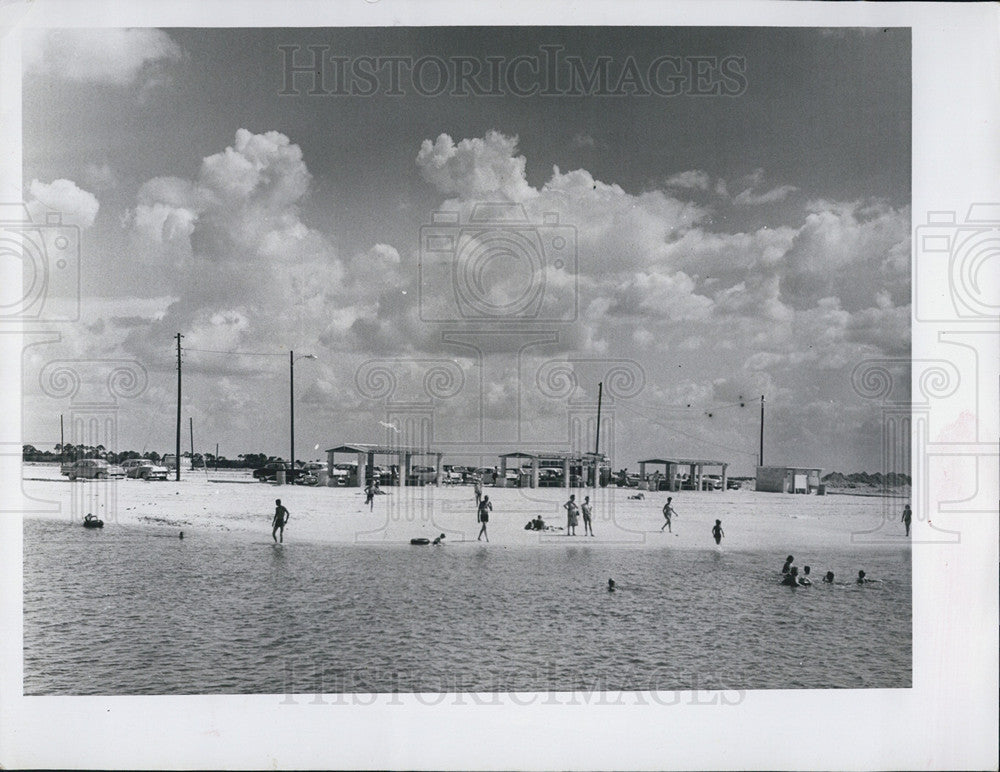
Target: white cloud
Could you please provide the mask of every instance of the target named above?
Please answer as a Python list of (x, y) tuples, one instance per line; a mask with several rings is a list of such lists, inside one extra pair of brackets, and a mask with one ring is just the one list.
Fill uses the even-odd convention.
[(792, 193), (799, 189), (795, 186), (785, 184), (761, 193), (756, 193), (751, 189), (745, 189), (734, 197), (733, 204), (741, 206), (753, 206), (774, 203), (784, 200)]
[(27, 30), (24, 45), (24, 63), (27, 71), (74, 81), (111, 84), (125, 86), (136, 82), (145, 69), (151, 64), (178, 60), (183, 56), (180, 48), (163, 30), (142, 28), (101, 28), (97, 29), (47, 29)]
[(417, 157), (417, 164), (425, 179), (445, 195), (456, 195), (465, 200), (482, 199), (522, 202), (536, 194), (525, 179), (525, 156), (515, 156), (517, 137), (508, 137), (491, 130), (484, 138), (463, 139), (457, 145), (448, 134), (441, 134), (434, 142), (424, 139)]
[(672, 175), (665, 180), (664, 185), (669, 187), (707, 191), (710, 187), (711, 183), (711, 179), (707, 172), (697, 170), (689, 170)]
[(34, 221), (45, 221), (44, 211), (51, 210), (62, 213), (64, 222), (88, 228), (93, 224), (99, 209), (99, 202), (93, 194), (78, 187), (75, 182), (67, 179), (59, 179), (47, 184), (36, 179), (31, 182), (29, 189), (32, 199), (28, 203), (29, 210)]

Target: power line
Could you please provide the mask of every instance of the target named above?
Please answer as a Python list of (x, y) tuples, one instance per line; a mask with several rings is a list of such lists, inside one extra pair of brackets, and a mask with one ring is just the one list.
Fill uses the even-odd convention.
[(219, 350), (211, 350), (189, 347), (185, 347), (183, 351), (190, 352), (206, 353), (235, 356), (260, 356), (275, 357), (279, 356), (284, 357), (285, 353), (257, 352), (225, 351)]

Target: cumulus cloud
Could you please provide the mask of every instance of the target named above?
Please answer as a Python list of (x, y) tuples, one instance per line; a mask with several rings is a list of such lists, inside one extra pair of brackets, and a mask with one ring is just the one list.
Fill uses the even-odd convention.
[(55, 211), (63, 214), (63, 222), (76, 225), (82, 228), (88, 228), (93, 224), (99, 209), (99, 202), (93, 194), (78, 187), (75, 182), (67, 179), (58, 179), (50, 183), (44, 183), (36, 179), (30, 183), (29, 190), (32, 199), (27, 202), (33, 221), (45, 221), (44, 211)]
[(26, 71), (78, 82), (102, 83), (123, 86), (135, 83), (150, 65), (178, 60), (183, 56), (180, 48), (163, 30), (143, 28), (101, 28), (97, 29), (48, 29), (26, 30), (23, 58)]
[(508, 137), (492, 130), (482, 138), (464, 139), (456, 144), (448, 134), (442, 134), (434, 141), (424, 139), (416, 160), (423, 177), (443, 194), (456, 195), (463, 199), (472, 199), (499, 196), (508, 201), (524, 201), (536, 194), (525, 178), (525, 158), (516, 154), (517, 136)]

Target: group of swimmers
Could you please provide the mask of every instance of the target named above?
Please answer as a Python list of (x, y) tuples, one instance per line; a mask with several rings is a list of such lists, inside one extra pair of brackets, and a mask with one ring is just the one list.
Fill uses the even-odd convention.
[[(794, 556), (788, 555), (781, 570), (782, 578), (780, 583), (784, 586), (811, 586), (810, 566), (804, 566), (801, 576), (797, 567), (793, 565)], [(878, 580), (867, 578), (864, 570), (859, 570), (855, 583), (859, 585), (876, 582)], [(833, 571), (827, 571), (821, 583), (834, 584), (835, 575)]]

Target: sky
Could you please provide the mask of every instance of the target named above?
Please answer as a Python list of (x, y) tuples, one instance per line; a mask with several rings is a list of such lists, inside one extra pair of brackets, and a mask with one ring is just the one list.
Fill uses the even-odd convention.
[[(85, 383), (103, 385), (115, 363), (133, 362), (138, 381), (113, 398), (116, 449), (173, 451), (176, 416), (175, 333), (182, 333), (184, 448), (190, 418), (196, 452), (289, 454), (289, 351), (317, 357), (295, 361), (296, 457), (323, 458), (325, 449), (348, 442), (431, 444), (457, 463), (488, 462), (507, 450), (594, 450), (598, 383), (603, 383), (601, 446), (617, 469), (650, 457), (718, 459), (734, 474), (751, 474), (759, 451), (761, 394), (765, 397), (764, 462), (853, 471), (882, 469), (882, 417), (851, 383), (855, 366), (872, 359), (905, 363), (910, 351), (910, 36), (906, 29), (550, 28), (210, 29), (47, 30), (27, 37), (23, 59), (23, 195), (34, 220), (53, 210), (79, 233), (80, 318), (58, 324), (59, 338), (27, 346), (24, 358), (24, 441), (46, 448), (59, 441), (58, 415), (76, 410), (85, 390), (72, 397), (46, 383), (57, 363), (71, 363)], [(316, 53), (325, 58), (322, 83), (302, 71)], [(52, 315), (75, 294), (71, 286), (47, 306)]]

